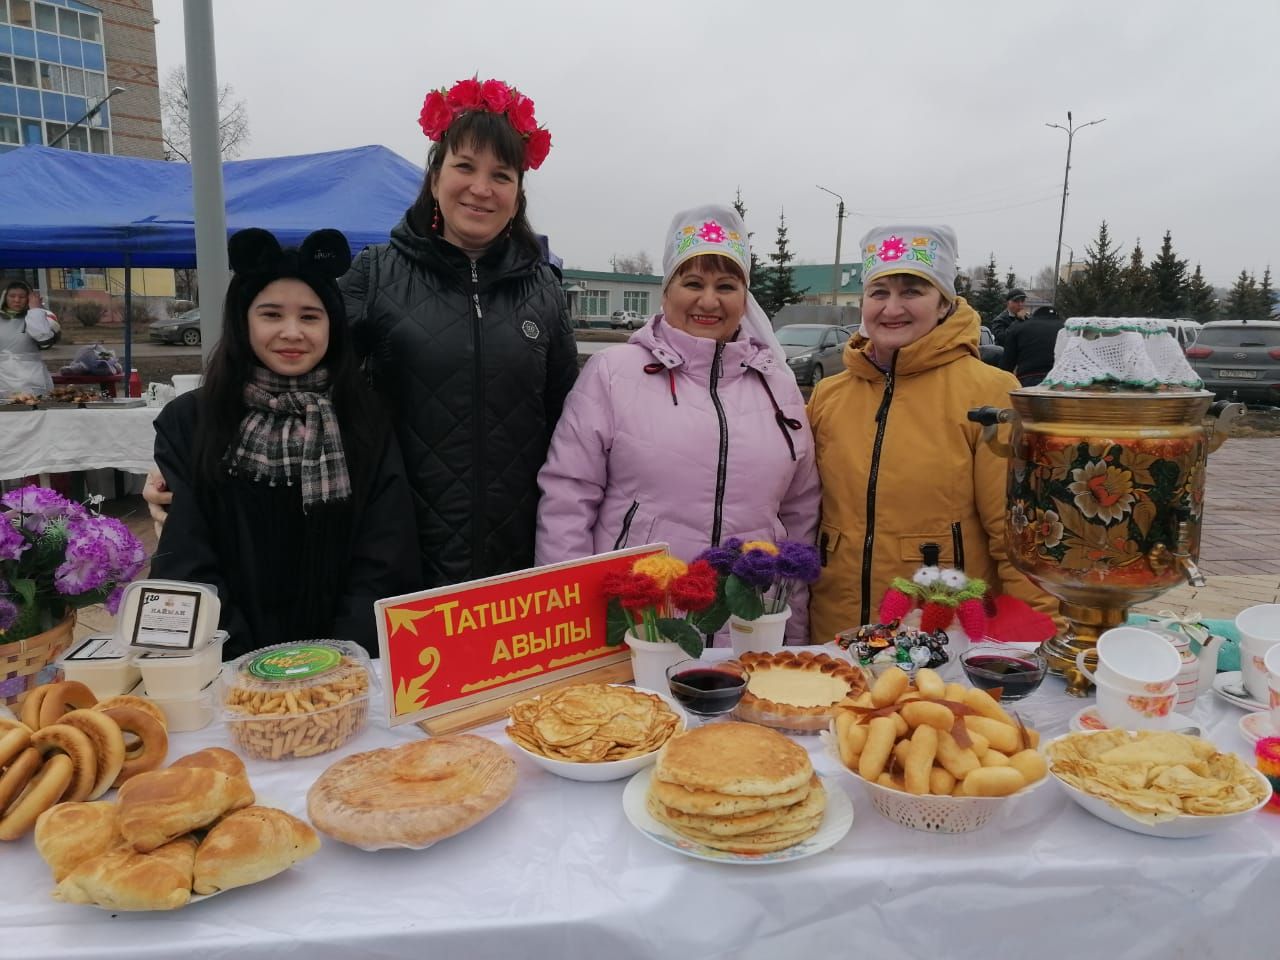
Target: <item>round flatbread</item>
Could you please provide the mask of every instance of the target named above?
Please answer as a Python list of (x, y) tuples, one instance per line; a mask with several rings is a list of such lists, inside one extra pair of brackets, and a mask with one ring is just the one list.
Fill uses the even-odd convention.
[(466, 734), (423, 740), (353, 755), (333, 764), (316, 781), (308, 792), (308, 816), (315, 827), (334, 839), (368, 850), (396, 847), (421, 848), (470, 828), (502, 805), (514, 791), (517, 766), (504, 749), (486, 738)]

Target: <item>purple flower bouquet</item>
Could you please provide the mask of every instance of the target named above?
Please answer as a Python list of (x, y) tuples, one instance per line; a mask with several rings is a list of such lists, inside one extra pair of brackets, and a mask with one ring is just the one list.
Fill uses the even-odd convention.
[(124, 586), (137, 576), (146, 560), (144, 547), (119, 520), (101, 515), (46, 488), (30, 485), (0, 496), (0, 644), (32, 637), (52, 627), (72, 609), (102, 603), (115, 614)]
[(812, 545), (791, 541), (743, 541), (737, 538), (729, 538), (721, 546), (708, 548), (697, 558), (707, 561), (720, 575), (723, 594), (729, 613), (743, 620), (754, 620), (764, 615), (778, 613), (788, 609), (790, 596), (798, 584), (811, 584), (818, 578), (821, 568), (818, 550)]

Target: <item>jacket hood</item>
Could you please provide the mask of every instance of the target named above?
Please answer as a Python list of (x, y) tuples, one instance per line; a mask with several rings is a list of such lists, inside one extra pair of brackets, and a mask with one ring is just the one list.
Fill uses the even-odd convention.
[[(391, 232), (390, 244), (409, 260), (439, 273), (469, 274), (469, 256), (440, 237), (432, 235), (424, 236), (414, 229), (407, 211)], [(505, 239), (497, 241), (476, 263), (485, 269), (485, 274), (491, 275), (495, 272), (501, 275), (510, 276), (533, 272), (540, 259), (534, 252), (522, 250), (516, 245)]]
[[(682, 366), (687, 374), (701, 379), (708, 379), (715, 356), (717, 341), (708, 338), (696, 337), (674, 328), (666, 322), (663, 314), (657, 314), (631, 336), (628, 342), (643, 347), (651, 353), (657, 362), (670, 369)], [(722, 376), (729, 378), (740, 375), (747, 369), (754, 369), (768, 375), (777, 364), (769, 346), (743, 334), (737, 339), (724, 343), (722, 353)]]
[[(895, 376), (906, 376), (941, 367), (965, 356), (980, 357), (979, 347), (981, 318), (963, 297), (957, 297), (954, 312), (923, 337), (898, 351), (894, 369)], [(859, 331), (849, 341), (843, 353), (843, 362), (852, 375), (865, 379), (879, 379), (883, 375), (871, 360), (870, 341)]]

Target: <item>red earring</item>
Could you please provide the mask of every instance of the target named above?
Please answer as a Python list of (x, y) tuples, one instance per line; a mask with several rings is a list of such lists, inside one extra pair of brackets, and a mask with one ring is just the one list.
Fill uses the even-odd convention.
[(437, 234), (441, 232), (440, 212), (438, 206), (434, 209), (431, 227), (432, 231)]

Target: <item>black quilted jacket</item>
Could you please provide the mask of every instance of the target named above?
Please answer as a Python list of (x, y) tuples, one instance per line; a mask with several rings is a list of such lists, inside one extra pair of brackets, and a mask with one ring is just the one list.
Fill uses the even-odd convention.
[(436, 587), (532, 566), (539, 473), (551, 436), (577, 372), (576, 347), (560, 282), (550, 265), (508, 243), (499, 243), (476, 263), (440, 238), (420, 236), (403, 219), (392, 232), (390, 243), (364, 249), (341, 283), (358, 350), (366, 357), (374, 384), (387, 396), (395, 412), (397, 432), (413, 493), (425, 586)]

